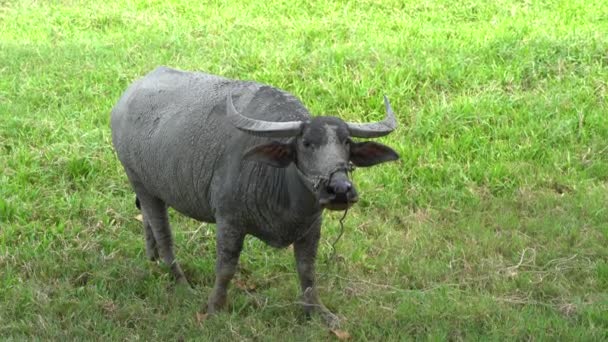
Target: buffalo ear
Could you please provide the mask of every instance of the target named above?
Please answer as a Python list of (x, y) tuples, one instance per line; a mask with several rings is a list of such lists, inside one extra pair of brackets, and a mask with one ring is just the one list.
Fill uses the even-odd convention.
[(399, 155), (394, 150), (387, 146), (374, 142), (368, 141), (366, 142), (351, 143), (350, 152), (350, 160), (355, 166), (365, 167), (374, 165), (385, 162), (399, 159)]
[(272, 142), (255, 146), (246, 151), (242, 159), (265, 163), (273, 167), (282, 168), (287, 167), (290, 163), (295, 161), (295, 150), (293, 144), (289, 143), (283, 143), (276, 141), (272, 141)]

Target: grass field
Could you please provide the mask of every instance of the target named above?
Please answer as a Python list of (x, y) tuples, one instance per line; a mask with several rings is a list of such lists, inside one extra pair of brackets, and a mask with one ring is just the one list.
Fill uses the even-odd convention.
[(234, 2), (158, 1), (0, 1), (0, 339), (225, 340), (322, 340), (335, 338), (317, 319), (307, 320), (297, 303), (299, 289), (291, 250), (276, 250), (251, 237), (247, 239), (227, 312), (205, 320), (200, 314), (214, 280), (215, 226), (196, 222), (171, 211), (177, 254), (193, 286), (194, 294), (176, 293), (165, 266), (146, 261), (143, 234), (132, 192), (111, 145), (108, 113), (128, 84), (160, 64), (262, 82), (283, 88), (298, 96), (313, 113), (335, 115), (351, 121), (377, 120), (383, 116), (382, 94), (388, 95), (401, 123), (396, 133), (380, 140), (400, 151), (401, 161), (355, 172), (362, 201), (350, 212), (333, 260), (331, 245), (339, 233), (338, 214), (326, 214), (318, 265), (320, 292), (327, 306), (343, 318), (343, 328), (356, 340), (487, 340), (606, 340), (608, 334), (608, 3), (604, 1), (410, 1), (294, 2), (277, 0)]

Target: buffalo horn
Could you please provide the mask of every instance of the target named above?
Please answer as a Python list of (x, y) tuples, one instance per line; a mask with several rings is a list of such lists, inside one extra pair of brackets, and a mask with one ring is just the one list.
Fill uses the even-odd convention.
[(393, 112), (388, 99), (385, 94), (384, 99), (386, 114), (385, 118), (381, 121), (373, 123), (347, 123), (351, 136), (355, 137), (364, 138), (374, 138), (384, 136), (390, 133), (397, 127), (397, 123), (394, 112)]
[(301, 131), (303, 123), (300, 121), (278, 122), (273, 122), (253, 119), (242, 115), (238, 112), (234, 106), (231, 95), (228, 95), (227, 100), (227, 116), (229, 120), (234, 126), (240, 130), (253, 135), (264, 137), (280, 138), (283, 137), (292, 137), (298, 135)]

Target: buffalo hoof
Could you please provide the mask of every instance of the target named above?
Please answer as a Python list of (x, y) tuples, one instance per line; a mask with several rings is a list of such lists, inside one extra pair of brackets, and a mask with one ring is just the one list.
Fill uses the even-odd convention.
[(325, 307), (320, 300), (317, 295), (316, 291), (312, 288), (307, 288), (304, 292), (302, 298), (304, 311), (309, 317), (312, 315), (319, 315), (324, 324), (325, 324), (331, 329), (336, 329), (340, 327), (340, 320), (338, 316), (334, 314)]
[(331, 329), (338, 329), (340, 326), (340, 321), (339, 317), (331, 312), (325, 308), (319, 312), (319, 313), (324, 324), (326, 325)]
[(209, 315), (213, 315), (218, 313), (224, 309), (226, 305), (226, 297), (216, 296), (211, 296), (208, 301), (207, 306), (207, 312)]
[(147, 259), (153, 262), (154, 262), (160, 259), (158, 249), (155, 247), (151, 247), (146, 249)]
[(178, 276), (175, 281), (177, 286), (181, 287), (185, 287), (190, 288), (190, 285), (185, 276), (181, 275), (182, 276)]
[(176, 282), (175, 289), (175, 293), (177, 297), (182, 298), (190, 298), (196, 294), (194, 290), (186, 280), (184, 279), (185, 280)]

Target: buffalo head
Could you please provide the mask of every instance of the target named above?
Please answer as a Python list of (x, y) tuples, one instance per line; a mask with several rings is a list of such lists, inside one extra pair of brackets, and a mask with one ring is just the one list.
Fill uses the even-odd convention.
[(347, 175), (353, 166), (365, 167), (399, 159), (398, 153), (386, 146), (372, 141), (355, 142), (350, 137), (365, 138), (381, 137), (390, 133), (397, 127), (396, 119), (386, 95), (384, 98), (386, 115), (382, 121), (374, 123), (347, 123), (338, 118), (330, 116), (314, 117), (307, 121), (273, 122), (251, 119), (238, 113), (232, 102), (232, 96), (227, 97), (227, 115), (230, 122), (241, 131), (258, 136), (276, 138), (293, 138), (285, 142), (274, 141), (252, 147), (245, 153), (244, 158), (265, 163), (272, 166), (282, 168), (294, 163), (301, 177), (318, 199), (320, 206), (332, 210), (345, 210), (358, 200), (357, 191)]

